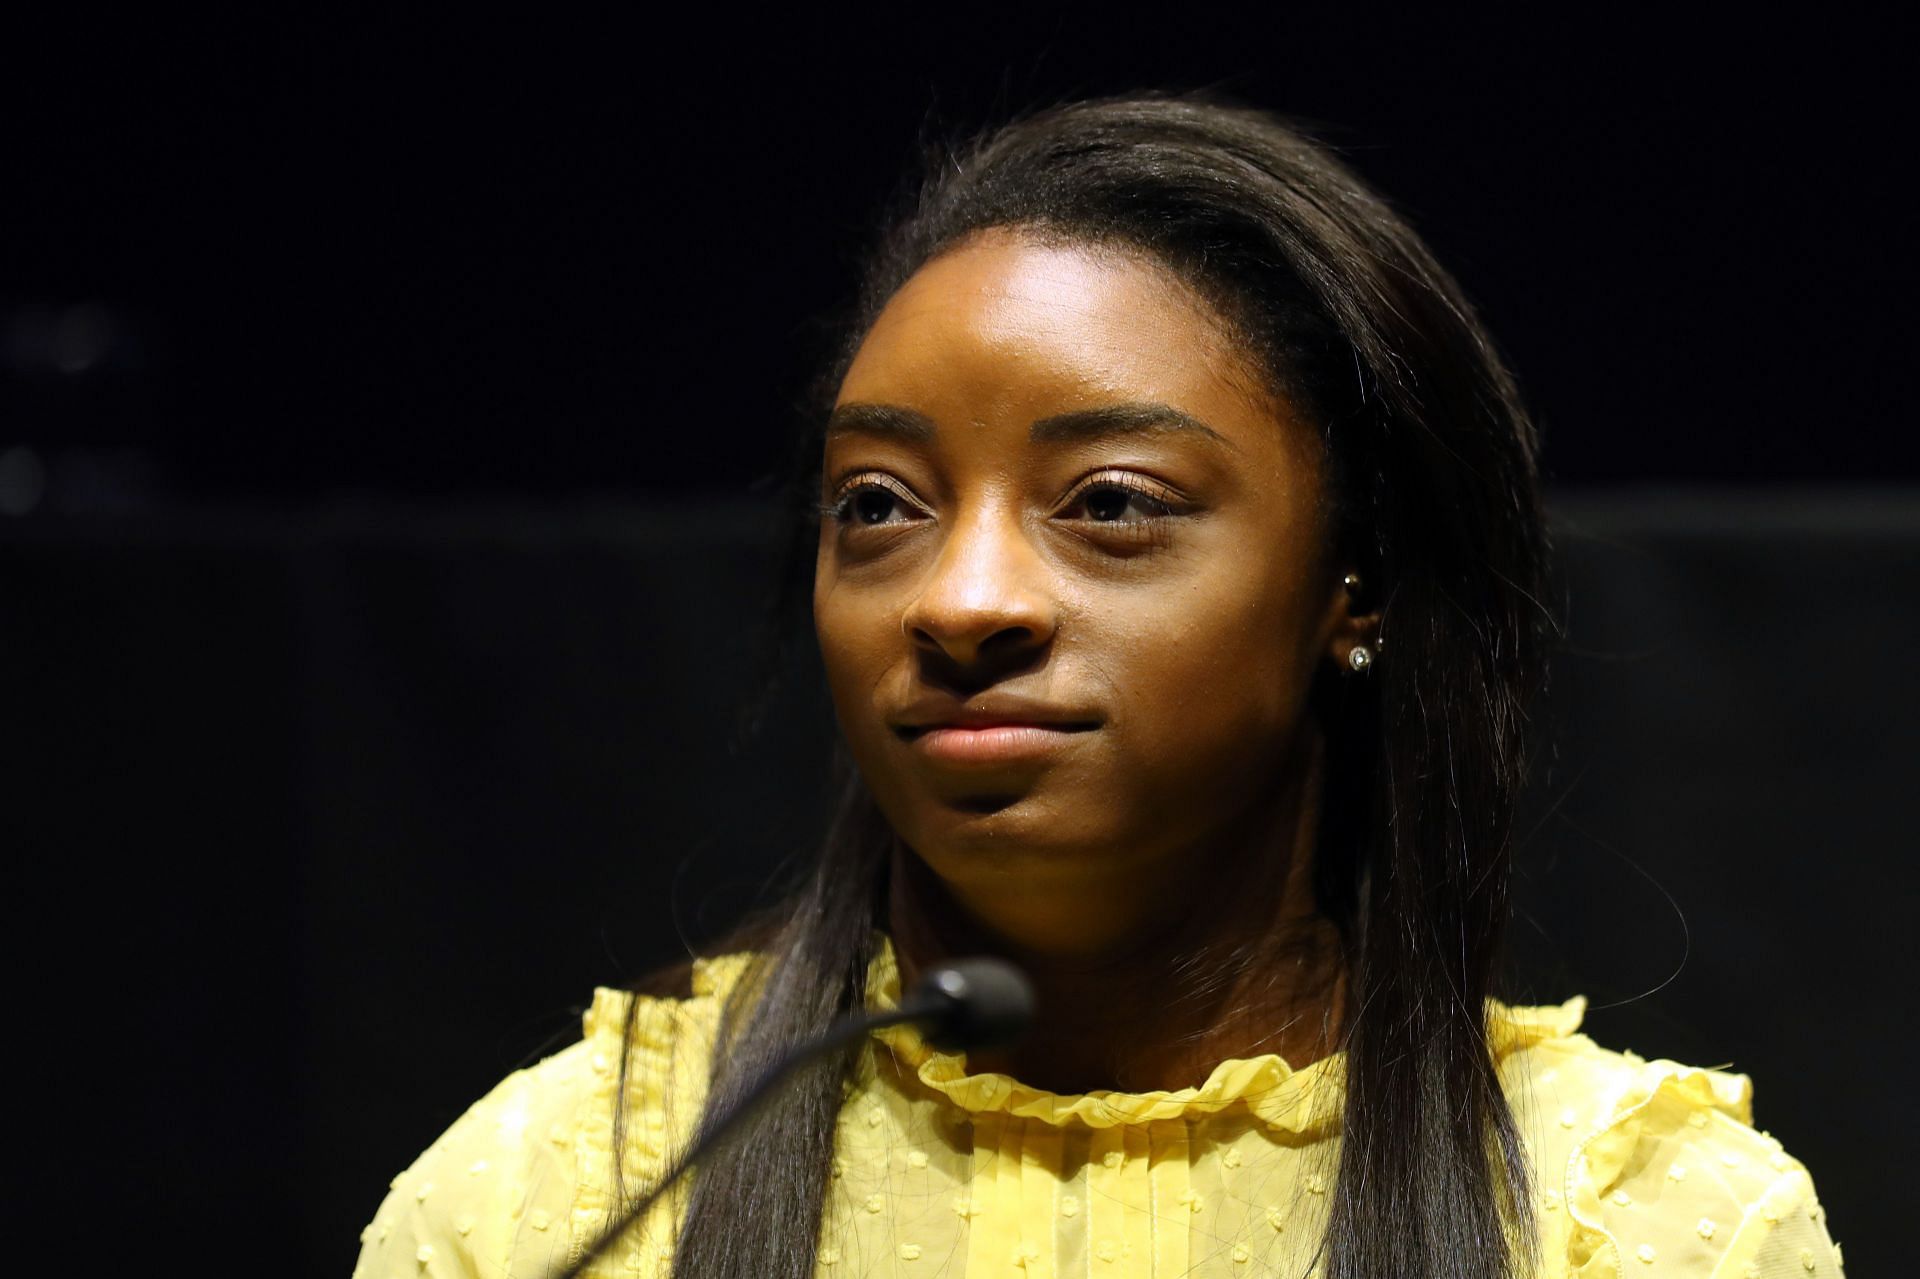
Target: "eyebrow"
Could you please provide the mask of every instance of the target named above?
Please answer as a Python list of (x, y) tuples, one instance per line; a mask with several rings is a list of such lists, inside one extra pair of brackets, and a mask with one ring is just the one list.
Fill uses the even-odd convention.
[[(1038, 443), (1078, 442), (1126, 435), (1194, 433), (1238, 453), (1238, 446), (1201, 420), (1168, 404), (1129, 402), (1072, 411), (1039, 419), (1030, 425), (1029, 440)], [(855, 402), (836, 406), (827, 420), (826, 435), (865, 434), (917, 443), (931, 442), (938, 431), (932, 419), (914, 410), (895, 405)]]

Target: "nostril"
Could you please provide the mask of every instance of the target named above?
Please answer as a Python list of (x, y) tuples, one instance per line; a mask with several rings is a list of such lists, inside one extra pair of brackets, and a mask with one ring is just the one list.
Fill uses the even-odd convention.
[(1005, 640), (995, 637), (979, 645), (969, 647), (935, 644), (918, 647), (920, 677), (964, 697), (980, 692), (1013, 676), (1036, 669), (1046, 661), (1049, 645), (1031, 640)]

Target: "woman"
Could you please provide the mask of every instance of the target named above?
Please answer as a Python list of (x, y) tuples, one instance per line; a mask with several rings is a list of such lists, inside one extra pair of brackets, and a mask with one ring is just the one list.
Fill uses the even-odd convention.
[(1747, 1078), (1605, 1051), (1577, 1032), (1583, 1003), (1515, 1008), (1490, 998), (1528, 714), (1556, 634), (1531, 427), (1509, 375), (1458, 289), (1407, 226), (1324, 150), (1273, 117), (1202, 96), (1150, 94), (1049, 109), (933, 160), (923, 189), (880, 244), (802, 448), (803, 549), (816, 632), (844, 743), (844, 794), (817, 867), (781, 910), (652, 996), (597, 991), (583, 1042), (505, 1080), (402, 1175), (365, 1235), (360, 1274), (542, 1275), (579, 1261), (696, 1130), (707, 1097), (732, 1098), (785, 1048), (852, 1010), (890, 1006), (930, 964), (979, 952), (1016, 960), (1039, 992), (1039, 1025), (1011, 1049), (951, 1055), (896, 1027), (799, 1076), (741, 1142), (703, 1165), (594, 1260), (594, 1273), (735, 1276), (996, 1274), (1439, 1276), (1839, 1273), (1806, 1170), (1752, 1126)]

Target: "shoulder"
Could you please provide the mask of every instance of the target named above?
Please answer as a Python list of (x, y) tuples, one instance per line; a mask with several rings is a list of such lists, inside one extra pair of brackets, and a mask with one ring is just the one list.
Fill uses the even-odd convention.
[(1522, 1043), (1502, 1059), (1502, 1078), (1533, 1156), (1542, 1242), (1553, 1274), (1559, 1257), (1574, 1274), (1594, 1265), (1612, 1274), (1814, 1277), (1843, 1273), (1808, 1171), (1777, 1139), (1753, 1126), (1753, 1081), (1744, 1074), (1608, 1049), (1576, 1031), (1572, 1021)]
[(566, 1210), (565, 1186), (577, 1173), (567, 1145), (583, 1101), (595, 1092), (590, 1043), (582, 1040), (531, 1067), (511, 1073), (465, 1112), (395, 1179), (374, 1217), (362, 1232), (356, 1279), (423, 1275), (495, 1276), (502, 1272), (514, 1238), (523, 1228), (545, 1232)]
[(643, 1184), (664, 1165), (667, 1152), (690, 1131), (704, 1102), (708, 1061), (721, 1002), (740, 968), (726, 958), (696, 967), (690, 998), (657, 998), (600, 987), (583, 1019), (583, 1038), (532, 1066), (513, 1072), (472, 1105), (393, 1181), (375, 1216), (362, 1232), (357, 1279), (387, 1277), (536, 1275), (559, 1268), (601, 1228), (617, 1194), (613, 1143), (623, 1055), (627, 1074), (621, 1176), (630, 1186)]

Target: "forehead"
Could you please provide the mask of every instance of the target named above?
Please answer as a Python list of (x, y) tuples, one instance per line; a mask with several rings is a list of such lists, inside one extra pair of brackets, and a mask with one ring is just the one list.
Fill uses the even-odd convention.
[(838, 401), (908, 404), (939, 421), (1029, 420), (1052, 411), (1121, 400), (1166, 403), (1214, 425), (1221, 432), (1272, 434), (1280, 408), (1263, 389), (1264, 380), (1210, 305), (1172, 272), (1135, 252), (1113, 247), (1051, 243), (1019, 231), (997, 228), (977, 235), (926, 264), (890, 299), (859, 348), (839, 391)]

